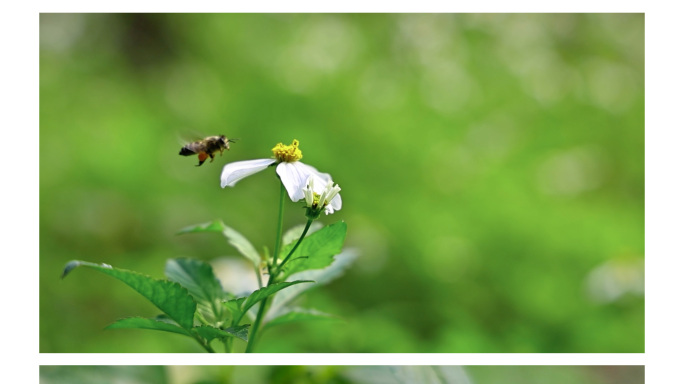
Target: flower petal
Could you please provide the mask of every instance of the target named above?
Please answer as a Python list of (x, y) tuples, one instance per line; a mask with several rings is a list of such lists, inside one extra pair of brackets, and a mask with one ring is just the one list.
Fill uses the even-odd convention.
[(276, 171), (288, 193), (289, 197), (293, 202), (297, 202), (305, 197), (303, 189), (306, 185), (308, 174), (303, 173), (297, 166), (300, 162), (282, 162), (277, 166)]
[(337, 194), (330, 202), (328, 206), (328, 207), (332, 207), (335, 211), (340, 210), (342, 207), (342, 202), (341, 195), (339, 194)]
[(322, 182), (321, 189), (315, 189), (319, 194), (323, 189), (329, 180), (332, 180), (331, 174), (320, 172), (314, 167), (301, 162), (297, 162), (298, 166), (296, 166), (308, 175), (315, 175), (315, 182)]
[(312, 166), (299, 162), (297, 163), (297, 167), (300, 173), (306, 174), (307, 180), (310, 175), (313, 180), (313, 190), (320, 195), (324, 195), (323, 194), (327, 187), (328, 183), (332, 182), (332, 178), (329, 174), (320, 172)]
[(224, 188), (227, 186), (233, 187), (237, 182), (253, 174), (260, 172), (275, 162), (275, 159), (258, 159), (254, 160), (240, 161), (227, 164), (224, 167), (221, 174), (221, 187)]
[(330, 174), (319, 172), (316, 168), (298, 161), (296, 162), (281, 162), (277, 167), (276, 171), (280, 177), (292, 201), (296, 202), (306, 197), (303, 190), (306, 186), (310, 175), (313, 180), (313, 190), (320, 195), (324, 190), (328, 182), (331, 178)]

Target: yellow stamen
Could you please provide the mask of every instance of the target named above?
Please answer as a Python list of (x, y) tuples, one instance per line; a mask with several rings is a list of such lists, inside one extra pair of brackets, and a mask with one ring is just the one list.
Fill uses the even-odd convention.
[(313, 200), (312, 207), (314, 208), (318, 208), (320, 202), (321, 195), (317, 194), (319, 193), (314, 192), (313, 195), (314, 199)]
[(298, 140), (294, 139), (291, 145), (285, 145), (279, 142), (272, 150), (272, 151), (276, 159), (281, 162), (294, 162), (299, 160), (303, 157), (300, 149), (298, 148), (299, 142)]

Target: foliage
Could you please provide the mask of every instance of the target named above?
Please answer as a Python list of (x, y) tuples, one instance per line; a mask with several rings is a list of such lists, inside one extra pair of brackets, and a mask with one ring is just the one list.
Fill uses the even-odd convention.
[[(234, 293), (224, 291), (218, 278), (214, 275), (211, 265), (199, 260), (182, 258), (167, 260), (165, 271), (168, 280), (154, 279), (139, 273), (83, 261), (71, 261), (65, 266), (62, 277), (66, 276), (77, 267), (88, 267), (113, 277), (125, 283), (143, 296), (164, 313), (154, 318), (131, 317), (119, 320), (107, 327), (109, 329), (131, 329), (135, 328), (164, 331), (181, 334), (196, 339), (208, 352), (215, 352), (210, 343), (216, 339), (225, 342), (232, 338), (237, 338), (247, 342), (249, 324), (243, 324), (242, 320), (251, 308), (290, 286), (305, 283), (316, 283), (312, 280), (299, 280), (278, 282), (261, 288), (244, 297), (235, 297)], [(346, 234), (346, 224), (336, 223), (322, 229), (301, 242), (301, 248), (314, 257), (320, 257), (331, 261), (324, 263), (298, 264), (296, 272), (329, 267), (335, 254), (339, 253)], [(181, 233), (208, 232), (220, 232), (251, 261), (250, 252), (254, 247), (241, 235), (218, 220), (213, 222), (185, 228)], [(315, 311), (304, 311), (298, 308), (278, 307), (283, 315), (275, 319), (272, 325), (329, 318), (329, 315)], [(321, 247), (321, 239), (325, 239), (328, 244), (338, 244), (338, 246)], [(224, 346), (229, 353), (232, 349), (232, 342)], [(293, 249), (294, 243), (287, 245), (286, 250)]]
[[(644, 351), (644, 87), (644, 14), (40, 14), (40, 351), (46, 353), (81, 352), (192, 352), (202, 350), (186, 336), (149, 332), (101, 331), (113, 319), (133, 314), (154, 319), (160, 310), (95, 272), (58, 282), (58, 272), (70, 260), (86, 260), (148, 273), (159, 279), (166, 259), (192, 257), (215, 264), (215, 256), (236, 259), (239, 253), (225, 247), (225, 238), (202, 233), (191, 236), (172, 236), (180, 227), (217, 217), (236, 228), (254, 244), (272, 244), (277, 179), (261, 173), (228, 191), (217, 187), (222, 165), (236, 159), (267, 157), (275, 141), (301, 140), (305, 160), (335, 171), (335, 178), (345, 189), (344, 220), (350, 228), (345, 245), (358, 251), (356, 267), (321, 290), (313, 289), (289, 304), (344, 316), (343, 325), (326, 321), (283, 325), (284, 335), (265, 331), (260, 349), (265, 352), (481, 352), (639, 353)], [(241, 139), (215, 160), (196, 168), (196, 160), (177, 155), (188, 132), (200, 132), (192, 137), (219, 134)], [(285, 228), (300, 224), (301, 208), (285, 210)], [(278, 295), (314, 285), (300, 284), (283, 289)], [(256, 247), (260, 258), (273, 252)]]
[(279, 366), (142, 366), (63, 366), (40, 366), (41, 383), (47, 384), (68, 383), (75, 384), (96, 382), (101, 383), (116, 383), (124, 381), (131, 383), (169, 383), (181, 381), (188, 384), (227, 384), (248, 382), (252, 384), (288, 384), (292, 383), (311, 384), (323, 383), (328, 384), (371, 384), (392, 383), (401, 384), (424, 383), (473, 384), (503, 382), (514, 384), (523, 383), (537, 384), (549, 382), (595, 384), (607, 383), (644, 384), (644, 366), (440, 366), (369, 366), (284, 366)]

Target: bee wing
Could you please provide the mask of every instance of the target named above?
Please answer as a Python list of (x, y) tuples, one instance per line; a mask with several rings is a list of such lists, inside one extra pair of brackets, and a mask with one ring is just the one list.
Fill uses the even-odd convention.
[(194, 131), (182, 131), (184, 132), (177, 133), (177, 139), (178, 143), (182, 146), (184, 146), (190, 143), (201, 140), (205, 137), (200, 132)]

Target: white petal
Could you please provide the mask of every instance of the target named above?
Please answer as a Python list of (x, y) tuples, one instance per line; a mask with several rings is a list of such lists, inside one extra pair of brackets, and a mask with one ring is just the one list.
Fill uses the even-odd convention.
[(341, 190), (341, 188), (337, 185), (333, 186), (333, 183), (331, 179), (326, 186), (324, 191), (322, 195), (321, 196), (321, 200), (327, 204), (330, 203), (333, 198), (338, 195)]
[(311, 176), (313, 180), (313, 190), (317, 193), (322, 196), (325, 191), (328, 184), (332, 182), (330, 174), (320, 172), (315, 168), (309, 165), (297, 161), (297, 167), (300, 173), (304, 173), (308, 176)]
[(320, 172), (311, 166), (298, 161), (290, 163), (283, 162), (278, 165), (276, 171), (280, 177), (292, 201), (295, 202), (304, 198), (303, 188), (307, 186), (308, 177), (312, 175), (313, 181), (313, 188), (316, 193), (321, 194), (324, 190), (326, 185), (331, 178), (329, 174)]
[(341, 196), (342, 195), (338, 194), (334, 197), (333, 198), (328, 206), (334, 208), (334, 210), (340, 210), (342, 207), (342, 201)]
[(293, 202), (297, 202), (305, 197), (303, 189), (305, 188), (308, 177), (308, 174), (304, 173), (298, 166), (300, 162), (282, 162), (277, 166), (276, 171), (287, 191), (290, 198)]
[(307, 180), (307, 183), (305, 188), (303, 189), (307, 206), (310, 207), (312, 206), (314, 200), (313, 191), (313, 176), (310, 175)]
[[(314, 175), (318, 180), (315, 181), (323, 181), (323, 184), (321, 188), (324, 188), (328, 181), (328, 180), (332, 180), (331, 174), (320, 172), (312, 166), (305, 164), (301, 162), (297, 162), (298, 166), (301, 170), (307, 174)], [(322, 190), (316, 190), (319, 194)]]
[(341, 197), (338, 193), (336, 196), (335, 195), (327, 206), (326, 204), (325, 211), (326, 215), (332, 214), (336, 211), (340, 210), (342, 206), (342, 202)]
[(255, 160), (240, 161), (231, 163), (224, 166), (221, 175), (221, 187), (224, 188), (228, 186), (232, 187), (240, 180), (263, 170), (275, 162), (275, 159), (259, 159)]

